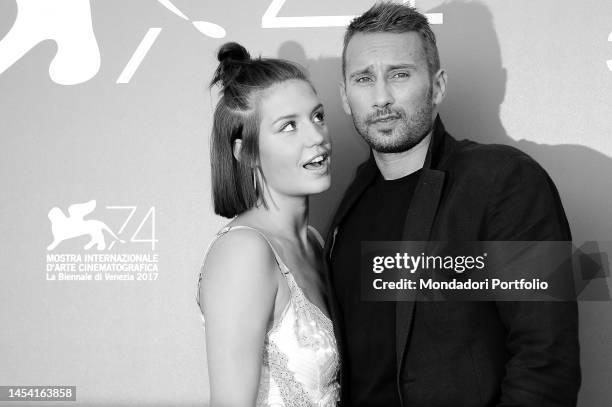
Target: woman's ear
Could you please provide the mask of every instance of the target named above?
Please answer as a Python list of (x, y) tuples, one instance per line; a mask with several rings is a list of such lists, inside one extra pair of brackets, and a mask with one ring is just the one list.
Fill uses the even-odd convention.
[(233, 145), (233, 155), (236, 160), (240, 162), (241, 160), (241, 154), (242, 140), (240, 139), (235, 139)]

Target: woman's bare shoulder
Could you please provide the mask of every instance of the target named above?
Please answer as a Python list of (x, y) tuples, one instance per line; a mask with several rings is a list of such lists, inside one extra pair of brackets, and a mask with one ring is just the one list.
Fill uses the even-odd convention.
[(239, 278), (244, 282), (271, 282), (276, 281), (274, 272), (276, 263), (273, 251), (263, 235), (255, 229), (239, 228), (224, 233), (214, 242), (208, 252), (202, 269), (203, 273), (203, 279), (211, 281), (219, 278), (229, 281)]

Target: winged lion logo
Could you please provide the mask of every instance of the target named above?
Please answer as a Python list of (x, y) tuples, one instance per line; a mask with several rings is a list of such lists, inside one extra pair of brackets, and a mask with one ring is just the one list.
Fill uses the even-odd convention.
[(84, 219), (84, 217), (92, 212), (96, 207), (96, 200), (91, 200), (87, 202), (74, 204), (68, 207), (68, 211), (69, 217), (65, 215), (60, 208), (54, 207), (49, 211), (48, 216), (51, 222), (51, 228), (53, 236), (53, 242), (46, 249), (50, 251), (53, 250), (62, 242), (68, 239), (81, 236), (88, 235), (91, 239), (84, 247), (85, 251), (95, 246), (97, 250), (103, 250), (107, 248), (104, 233), (104, 231), (121, 243), (126, 243), (116, 235), (104, 222), (93, 219)]

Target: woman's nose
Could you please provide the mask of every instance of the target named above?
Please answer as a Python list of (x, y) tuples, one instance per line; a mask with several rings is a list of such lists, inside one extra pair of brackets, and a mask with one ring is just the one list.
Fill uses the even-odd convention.
[(327, 127), (323, 124), (312, 123), (308, 128), (307, 132), (308, 132), (307, 136), (308, 144), (311, 145), (318, 145), (322, 144), (326, 142), (328, 138), (328, 132)]

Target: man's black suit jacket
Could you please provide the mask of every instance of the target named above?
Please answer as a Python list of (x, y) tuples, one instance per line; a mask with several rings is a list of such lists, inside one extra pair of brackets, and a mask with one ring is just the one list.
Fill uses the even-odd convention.
[[(577, 304), (572, 302), (414, 302), (396, 302), (397, 388), (404, 407), (538, 406), (575, 406), (580, 383)], [(457, 141), (446, 132), (437, 116), (425, 164), (406, 217), (404, 222), (403, 241), (508, 241), (571, 240), (570, 229), (557, 190), (546, 172), (531, 158), (517, 149), (500, 145), (485, 145), (465, 140)], [(360, 166), (333, 219), (326, 242), (326, 258), (331, 260), (336, 233), (342, 233), (342, 221), (356, 201), (375, 178), (378, 171), (372, 156)], [(343, 350), (342, 316), (337, 303), (332, 299), (330, 306), (342, 354)], [(333, 293), (331, 269), (326, 282), (329, 291)], [(375, 348), (363, 352), (376, 352)]]

